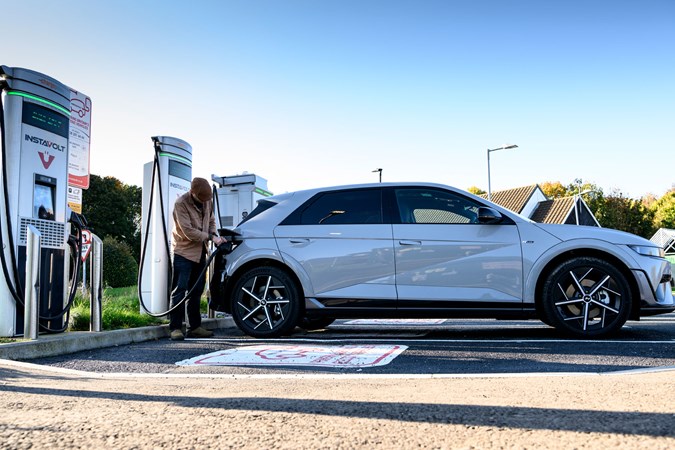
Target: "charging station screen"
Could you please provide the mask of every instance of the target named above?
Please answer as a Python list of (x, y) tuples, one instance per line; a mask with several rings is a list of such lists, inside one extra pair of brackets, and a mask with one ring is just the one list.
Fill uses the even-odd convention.
[(25, 101), (23, 102), (22, 121), (23, 123), (34, 126), (43, 130), (51, 132), (67, 139), (69, 136), (69, 118), (57, 112), (42, 106)]
[(48, 220), (55, 220), (54, 209), (54, 186), (50, 186), (36, 183), (34, 186), (34, 199), (33, 214), (36, 218)]
[(192, 171), (191, 167), (187, 165), (177, 161), (169, 159), (168, 163), (169, 175), (173, 176), (189, 181), (191, 180)]

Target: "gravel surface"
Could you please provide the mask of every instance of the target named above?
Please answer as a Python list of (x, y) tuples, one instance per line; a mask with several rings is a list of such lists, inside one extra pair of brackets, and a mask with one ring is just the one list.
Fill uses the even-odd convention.
[(4, 412), (0, 421), (0, 441), (5, 449), (52, 448), (82, 448), (137, 449), (164, 448), (188, 449), (215, 448), (315, 449), (326, 448), (582, 448), (675, 449), (675, 371), (623, 375), (600, 375), (494, 378), (411, 379), (407, 378), (319, 378), (195, 377), (170, 375), (120, 376), (78, 372), (0, 360), (0, 407)]

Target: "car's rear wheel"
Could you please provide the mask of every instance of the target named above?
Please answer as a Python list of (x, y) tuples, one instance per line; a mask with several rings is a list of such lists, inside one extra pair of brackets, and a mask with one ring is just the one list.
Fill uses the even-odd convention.
[(284, 271), (275, 267), (259, 267), (244, 273), (235, 284), (232, 297), (232, 315), (235, 322), (242, 331), (250, 336), (263, 338), (276, 337), (290, 333), (299, 321), (301, 306), (300, 291), (292, 278)]
[(551, 272), (544, 285), (541, 305), (547, 322), (566, 334), (581, 338), (605, 337), (619, 330), (629, 317), (632, 301), (631, 291), (627, 281), (623, 274), (611, 264), (604, 260), (593, 257), (576, 257), (562, 263)]
[(309, 331), (314, 330), (324, 329), (335, 321), (335, 318), (329, 317), (310, 318), (304, 317), (298, 325), (302, 328)]

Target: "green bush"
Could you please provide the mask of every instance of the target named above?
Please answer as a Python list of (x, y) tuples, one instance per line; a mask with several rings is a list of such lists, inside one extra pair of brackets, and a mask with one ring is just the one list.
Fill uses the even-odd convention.
[(138, 270), (138, 266), (132, 254), (130, 246), (126, 242), (121, 242), (110, 236), (106, 236), (103, 240), (103, 282), (105, 286), (113, 287), (113, 288), (130, 286), (137, 283)]

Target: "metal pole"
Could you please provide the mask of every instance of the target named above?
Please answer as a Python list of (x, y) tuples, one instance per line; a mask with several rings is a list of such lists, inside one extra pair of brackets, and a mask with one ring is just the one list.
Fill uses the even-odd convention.
[(27, 237), (26, 264), (24, 302), (25, 307), (24, 312), (24, 337), (33, 340), (37, 340), (38, 336), (39, 313), (40, 281), (41, 233), (32, 225), (27, 225)]
[(491, 189), (490, 170), (490, 151), (488, 148), (487, 153), (487, 158), (488, 178), (488, 200), (491, 201)]
[(90, 279), (90, 331), (97, 332), (102, 331), (102, 269), (103, 249), (102, 240), (97, 236), (92, 234), (92, 250), (90, 258)]

